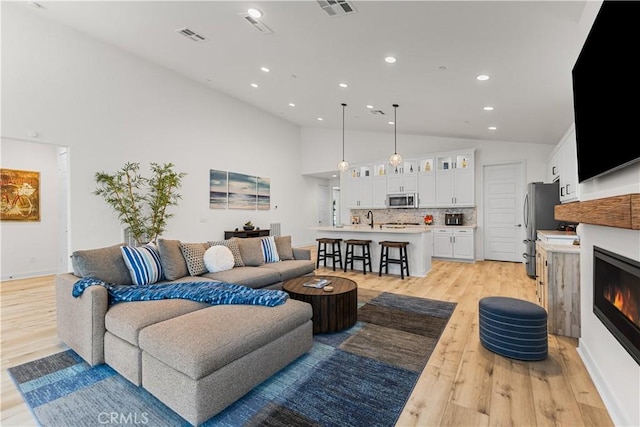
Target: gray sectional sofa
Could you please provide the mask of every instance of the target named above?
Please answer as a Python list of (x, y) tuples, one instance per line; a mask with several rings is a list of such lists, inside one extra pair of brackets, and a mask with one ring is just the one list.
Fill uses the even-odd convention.
[[(312, 344), (312, 310), (310, 305), (290, 298), (283, 304), (272, 307), (253, 305), (215, 305), (184, 299), (127, 302), (110, 305), (107, 288), (100, 286), (90, 286), (77, 298), (72, 296), (73, 285), (83, 277), (92, 277), (108, 283), (121, 284), (131, 283), (130, 272), (123, 260), (119, 244), (109, 247), (75, 252), (72, 256), (74, 272), (56, 276), (56, 292), (58, 336), (72, 349), (91, 365), (106, 363), (131, 382), (146, 389), (192, 424), (198, 425), (215, 415), (273, 374), (309, 350)], [(262, 238), (240, 239), (219, 242), (183, 243), (177, 240), (158, 239), (157, 246), (165, 280), (157, 283), (216, 281), (238, 284), (258, 289), (280, 289), (284, 281), (294, 277), (314, 274), (315, 264), (310, 258), (310, 250), (291, 247), (290, 236), (275, 239), (281, 261), (265, 263), (258, 249)], [(197, 272), (199, 255), (213, 244), (229, 245), (235, 260), (234, 267), (228, 270), (194, 276), (189, 272)]]

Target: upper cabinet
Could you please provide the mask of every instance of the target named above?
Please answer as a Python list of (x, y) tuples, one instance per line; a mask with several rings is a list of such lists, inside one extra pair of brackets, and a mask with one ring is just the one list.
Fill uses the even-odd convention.
[(396, 193), (416, 193), (418, 190), (418, 161), (414, 159), (406, 159), (401, 164), (396, 167), (389, 165), (389, 173), (387, 177), (387, 193), (391, 194)]
[(372, 173), (373, 165), (358, 165), (350, 168), (345, 177), (346, 196), (346, 200), (348, 208), (356, 209), (359, 208), (368, 208), (372, 207), (373, 201)]
[(418, 197), (418, 206), (422, 208), (445, 207), (475, 207), (475, 149), (424, 155), (415, 159), (406, 159), (396, 167), (383, 161), (362, 165), (354, 165), (346, 172), (341, 174), (341, 183), (344, 189), (346, 205), (349, 209), (379, 209), (386, 208), (387, 194), (402, 193), (416, 193)]
[(577, 168), (577, 153), (575, 133), (575, 129), (573, 125), (564, 136), (552, 154), (548, 163), (547, 173), (549, 181), (559, 181), (559, 193), (561, 203), (575, 201), (579, 200), (579, 190)]
[(435, 168), (436, 154), (428, 155), (420, 159), (418, 163), (418, 199), (419, 207), (422, 208), (436, 207), (436, 187)]
[(441, 207), (471, 207), (475, 206), (475, 150), (467, 150), (463, 151), (446, 153), (440, 153), (436, 158), (436, 171), (435, 178), (436, 188), (435, 192), (436, 196), (436, 206)]

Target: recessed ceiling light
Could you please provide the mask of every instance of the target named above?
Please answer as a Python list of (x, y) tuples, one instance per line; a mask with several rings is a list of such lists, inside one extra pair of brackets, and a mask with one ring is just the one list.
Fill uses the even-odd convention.
[(335, 174), (333, 174), (332, 177), (335, 178), (338, 176)]
[(493, 130), (491, 131), (496, 130), (497, 130), (497, 127), (493, 126), (489, 126), (488, 129), (489, 130)]
[(487, 106), (483, 107), (483, 110), (488, 111), (493, 111), (494, 109), (494, 107), (490, 106)]
[(322, 121), (325, 120), (321, 117), (318, 117), (317, 119), (318, 121)]
[(251, 83), (251, 86), (254, 88), (258, 88), (258, 84), (254, 83)]
[(262, 69), (261, 70), (264, 72), (268, 72), (266, 73), (270, 72), (270, 69), (264, 66), (260, 68)]
[(485, 81), (489, 79), (490, 78), (489, 76), (485, 74), (481, 74), (476, 77), (477, 80), (481, 81)]
[(385, 62), (389, 63), (391, 64), (396, 63), (397, 59), (395, 57), (391, 56), (387, 56), (386, 58), (385, 56)]
[(343, 88), (347, 88), (348, 86), (348, 84), (343, 82), (339, 83), (339, 86)]
[(394, 122), (393, 121), (389, 121), (388, 124), (390, 125), (394, 125)]
[(247, 11), (248, 14), (252, 17), (256, 19), (257, 19), (261, 18), (263, 14), (262, 13), (259, 9), (253, 8), (249, 8)]
[(375, 107), (372, 105), (366, 105), (366, 108), (368, 109), (372, 109)]
[(288, 105), (291, 107), (295, 107), (295, 103), (289, 103)]

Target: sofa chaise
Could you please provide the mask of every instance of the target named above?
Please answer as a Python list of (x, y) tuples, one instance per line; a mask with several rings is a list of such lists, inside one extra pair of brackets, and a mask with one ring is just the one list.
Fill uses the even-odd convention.
[[(273, 374), (309, 350), (312, 344), (312, 310), (309, 304), (288, 298), (283, 304), (271, 307), (256, 305), (214, 305), (187, 299), (168, 299), (110, 304), (108, 290), (102, 286), (88, 286), (78, 298), (71, 296), (74, 285), (82, 278), (90, 277), (106, 283), (124, 285), (132, 283), (132, 272), (123, 257), (122, 244), (108, 247), (74, 252), (71, 259), (75, 272), (59, 274), (56, 278), (56, 295), (58, 336), (90, 365), (106, 363), (131, 382), (143, 387), (189, 422), (198, 425), (215, 415)], [(233, 239), (218, 242), (184, 243), (177, 240), (159, 239), (156, 243), (162, 280), (153, 284), (217, 281), (237, 284), (256, 289), (281, 289), (282, 283), (290, 278), (314, 274), (315, 264), (310, 258), (310, 250), (291, 247), (290, 236), (272, 238), (279, 256), (266, 262), (260, 246), (265, 238)], [(234, 267), (222, 271), (202, 272), (202, 257), (210, 246), (226, 245), (233, 254)]]

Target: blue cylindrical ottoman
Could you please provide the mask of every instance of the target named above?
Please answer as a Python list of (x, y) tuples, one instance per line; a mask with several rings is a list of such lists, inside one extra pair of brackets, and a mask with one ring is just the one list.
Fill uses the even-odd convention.
[(482, 345), (493, 352), (511, 358), (526, 361), (536, 361), (545, 359), (548, 355), (547, 312), (543, 307), (531, 302), (514, 298), (497, 296), (482, 298), (479, 302), (479, 334)]

